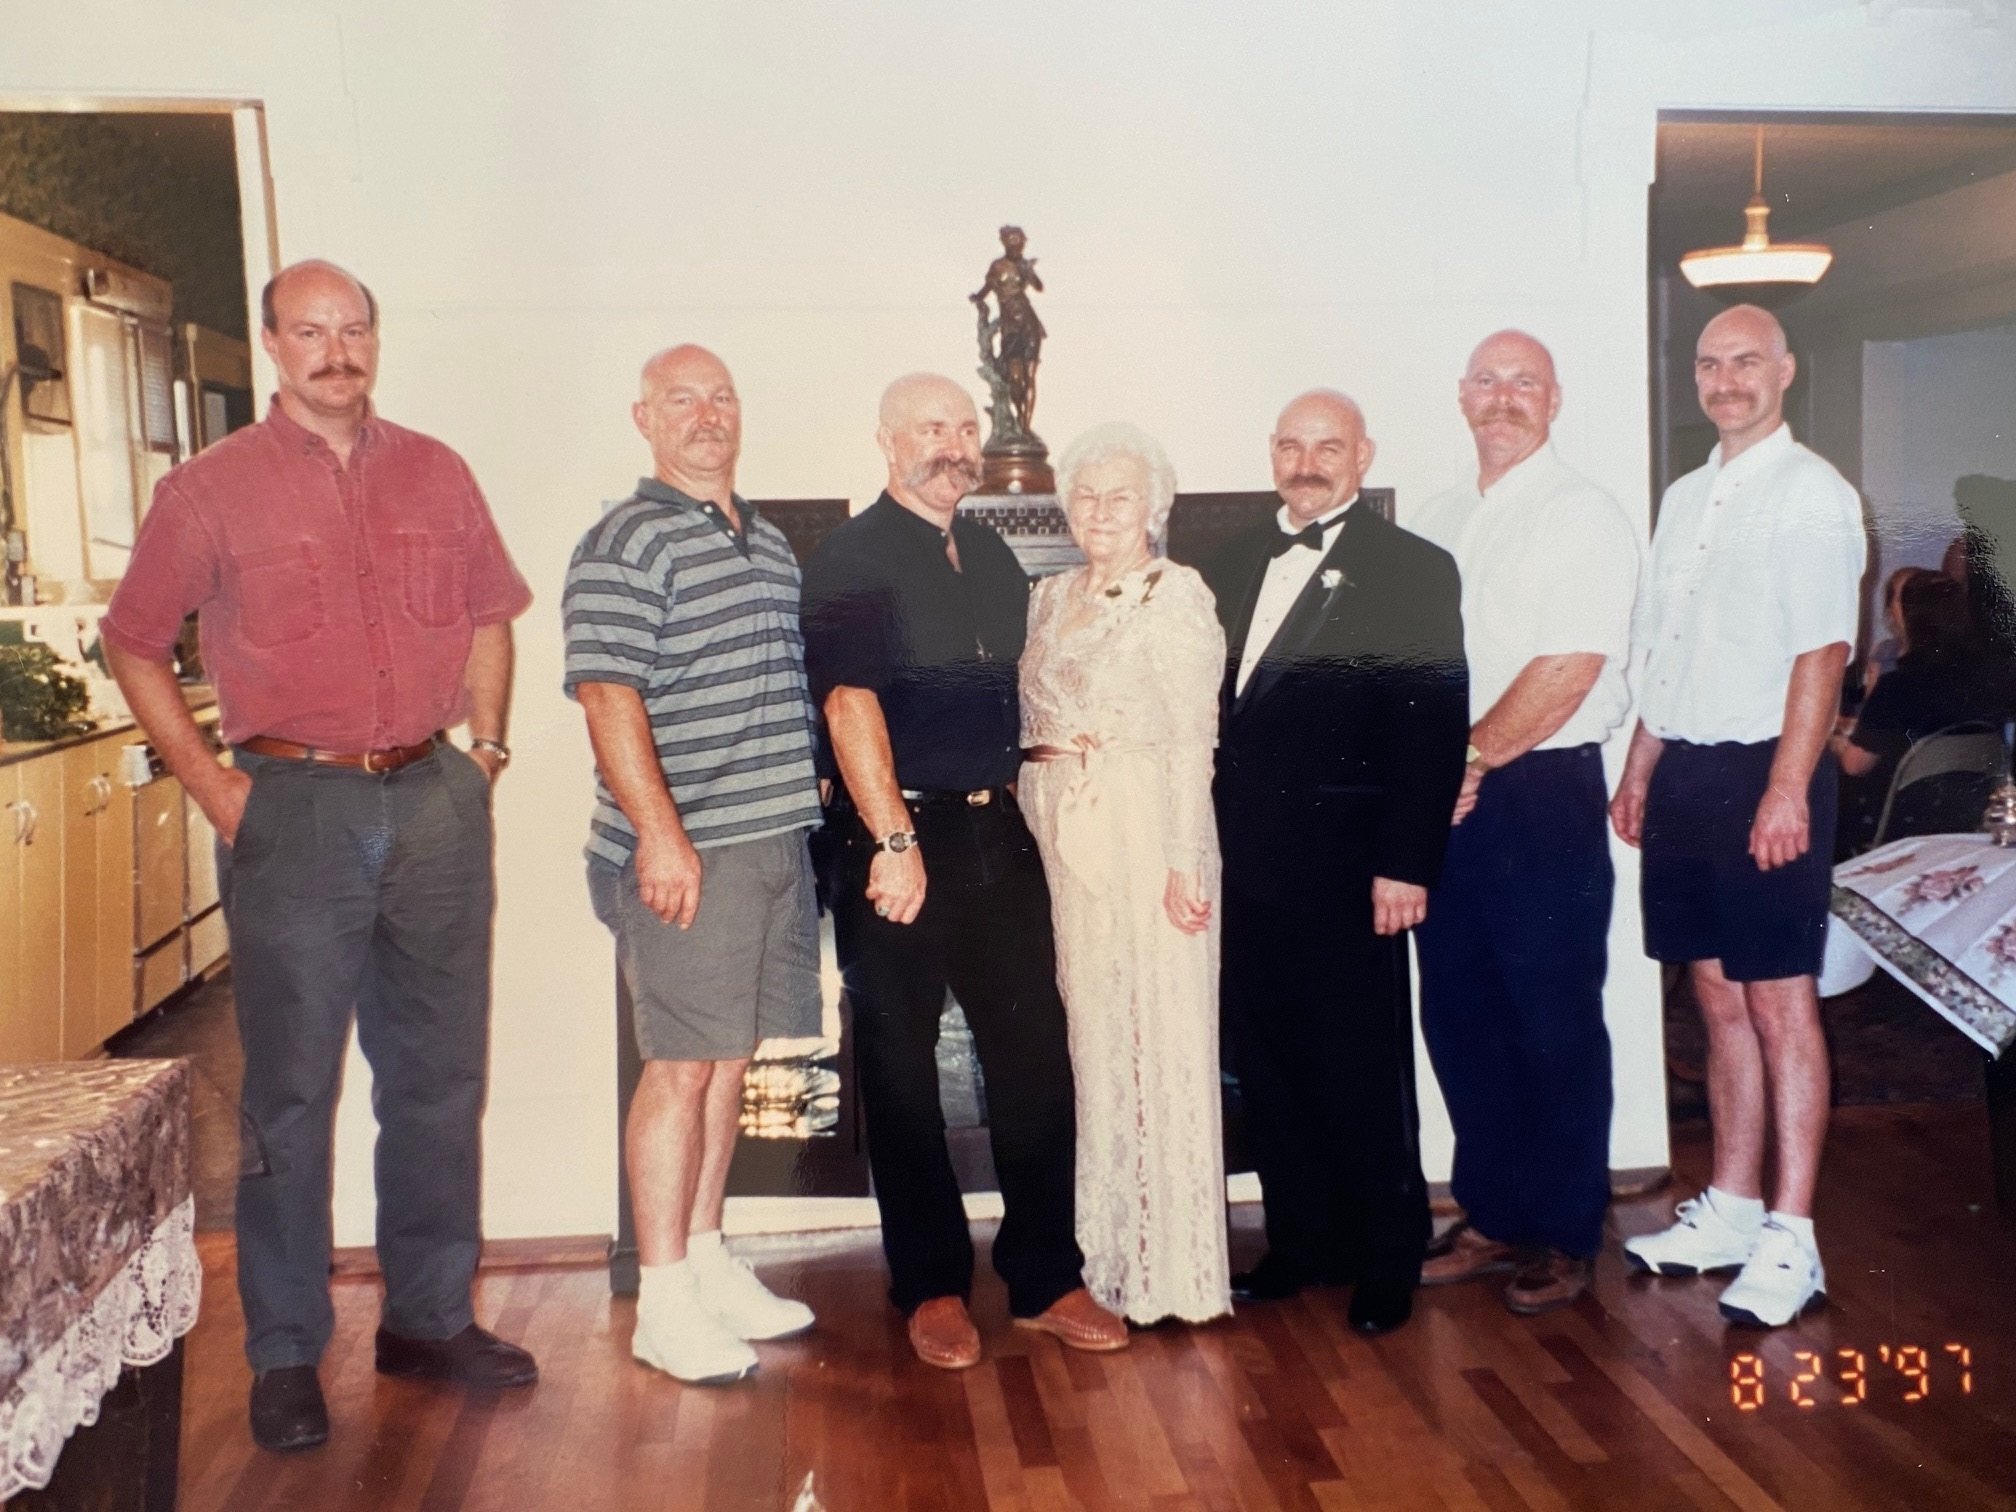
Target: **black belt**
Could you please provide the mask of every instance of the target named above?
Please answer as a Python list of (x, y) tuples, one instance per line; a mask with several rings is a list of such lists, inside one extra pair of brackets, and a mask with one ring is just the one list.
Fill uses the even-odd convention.
[(938, 789), (934, 790), (901, 790), (901, 796), (911, 805), (958, 805), (973, 808), (982, 808), (1007, 798), (1006, 788), (980, 788), (971, 790)]

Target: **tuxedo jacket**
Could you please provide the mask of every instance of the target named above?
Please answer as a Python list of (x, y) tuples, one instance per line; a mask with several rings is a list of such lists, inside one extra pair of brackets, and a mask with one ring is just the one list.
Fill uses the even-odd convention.
[(1243, 693), (1235, 688), (1252, 614), (1278, 531), (1272, 520), (1228, 542), (1207, 569), (1228, 647), (1215, 792), (1227, 882), (1257, 897), (1315, 896), (1348, 884), (1354, 891), (1374, 876), (1431, 886), (1438, 875), (1465, 763), (1469, 718), (1458, 571), (1449, 553), (1381, 518), (1361, 501), (1348, 510), (1324, 559), (1257, 663)]

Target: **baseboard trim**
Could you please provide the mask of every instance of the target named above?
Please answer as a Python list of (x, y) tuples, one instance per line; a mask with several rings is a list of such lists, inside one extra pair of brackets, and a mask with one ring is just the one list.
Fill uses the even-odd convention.
[[(806, 1197), (740, 1196), (726, 1199), (722, 1231), (731, 1236), (757, 1236), (876, 1228), (880, 1222), (879, 1207), (873, 1197)], [(485, 1270), (605, 1266), (610, 1260), (610, 1238), (605, 1233), (487, 1240), (479, 1264)], [(1670, 1170), (1664, 1166), (1612, 1170), (1610, 1180), (1613, 1198), (1629, 1199), (1655, 1192), (1670, 1179)], [(341, 1278), (378, 1274), (375, 1250), (369, 1246), (338, 1248), (332, 1258), (332, 1274)], [(1248, 1204), (1262, 1200), (1258, 1175), (1243, 1171), (1227, 1176), (1226, 1195), (1229, 1204)], [(1004, 1209), (999, 1192), (965, 1193), (963, 1203), (968, 1220), (999, 1219)], [(1431, 1206), (1445, 1217), (1457, 1211), (1444, 1182), (1430, 1186)]]
[[(485, 1240), (479, 1261), (479, 1269), (494, 1271), (594, 1267), (606, 1265), (610, 1241), (607, 1234), (585, 1234)], [(331, 1273), (337, 1278), (376, 1276), (380, 1270), (374, 1246), (336, 1248), (332, 1254)]]

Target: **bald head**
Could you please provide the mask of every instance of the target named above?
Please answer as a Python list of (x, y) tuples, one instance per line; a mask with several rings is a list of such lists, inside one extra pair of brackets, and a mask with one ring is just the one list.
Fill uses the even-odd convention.
[(347, 286), (362, 301), (367, 325), (375, 330), (378, 318), (376, 299), (362, 281), (337, 265), (322, 259), (307, 259), (284, 267), (267, 281), (261, 291), (261, 312), (263, 329), (275, 332), (279, 326), (279, 304), (283, 289), (305, 296), (311, 290)]
[(1358, 403), (1338, 390), (1312, 389), (1291, 400), (1278, 417), (1270, 445), (1274, 481), (1292, 523), (1299, 529), (1353, 500), (1376, 451), (1366, 432), (1366, 422)]
[(727, 366), (709, 350), (690, 343), (665, 348), (644, 362), (640, 375), (640, 397), (633, 406), (633, 420), (651, 447), (656, 477), (692, 497), (725, 503), (732, 494), (741, 436), (739, 397)]
[(1466, 367), (1466, 374), (1481, 367), (1511, 363), (1543, 376), (1550, 385), (1556, 382), (1555, 366), (1550, 350), (1537, 338), (1523, 331), (1509, 328), (1486, 336), (1473, 351)]
[(977, 419), (977, 414), (970, 396), (960, 384), (945, 376), (927, 372), (916, 372), (898, 378), (888, 385), (881, 398), (877, 420), (883, 428), (896, 429), (911, 423), (919, 413), (932, 409), (961, 410)]
[(640, 372), (640, 400), (647, 402), (669, 385), (684, 381), (727, 381), (732, 388), (732, 382), (724, 363), (707, 348), (688, 343), (665, 348), (647, 359)]
[(1362, 435), (1367, 427), (1362, 410), (1353, 398), (1336, 389), (1315, 388), (1306, 391), (1289, 401), (1277, 419), (1276, 428), (1277, 434), (1292, 421), (1299, 422), (1315, 419), (1337, 425), (1348, 425)]
[(1488, 336), (1474, 349), (1459, 384), (1459, 405), (1471, 429), (1478, 456), (1480, 489), (1487, 489), (1546, 444), (1562, 399), (1553, 360), (1546, 346), (1526, 332), (1507, 329)]
[(1695, 369), (1698, 396), (1704, 413), (1715, 424), (1721, 441), (1721, 458), (1724, 463), (1777, 430), (1783, 422), (1783, 396), (1796, 375), (1796, 360), (1791, 354), (1784, 329), (1773, 314), (1753, 305), (1738, 305), (1722, 312), (1708, 323), (1697, 342)]
[(891, 382), (881, 399), (877, 440), (888, 464), (889, 493), (901, 504), (947, 529), (958, 503), (980, 483), (981, 463), (977, 412), (968, 391), (952, 380), (936, 373), (913, 373)]
[(1774, 358), (1784, 358), (1789, 352), (1789, 344), (1782, 323), (1770, 312), (1758, 306), (1745, 304), (1731, 307), (1712, 318), (1704, 329), (1700, 343), (1739, 341), (1755, 347)]

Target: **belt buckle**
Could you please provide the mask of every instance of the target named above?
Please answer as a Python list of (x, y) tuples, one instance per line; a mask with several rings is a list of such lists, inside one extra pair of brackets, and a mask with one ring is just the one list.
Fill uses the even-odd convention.
[(990, 789), (981, 789), (968, 792), (965, 796), (965, 801), (968, 806), (976, 808), (986, 806), (992, 802), (992, 793)]
[(379, 774), (390, 770), (389, 765), (380, 764), (397, 753), (390, 752), (366, 751), (363, 756), (363, 769), (369, 774)]

